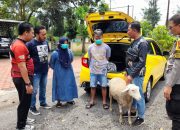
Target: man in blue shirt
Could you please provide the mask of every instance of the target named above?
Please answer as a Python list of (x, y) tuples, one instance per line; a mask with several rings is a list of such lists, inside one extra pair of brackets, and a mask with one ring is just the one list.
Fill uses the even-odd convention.
[(49, 50), (47, 41), (46, 40), (46, 28), (43, 26), (36, 26), (34, 30), (36, 37), (32, 40), (26, 44), (30, 53), (30, 56), (33, 58), (34, 68), (33, 88), (32, 100), (31, 103), (30, 112), (34, 115), (39, 115), (40, 113), (36, 108), (36, 96), (38, 92), (38, 88), (39, 90), (39, 94), (40, 106), (47, 109), (51, 107), (46, 103), (46, 87), (47, 83), (48, 65), (48, 50)]

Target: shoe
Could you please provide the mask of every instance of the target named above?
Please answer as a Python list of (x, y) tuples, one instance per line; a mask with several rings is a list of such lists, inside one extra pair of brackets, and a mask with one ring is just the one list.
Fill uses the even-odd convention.
[(39, 105), (45, 109), (48, 109), (53, 108), (47, 104), (43, 104), (45, 105)]
[(95, 104), (96, 103), (89, 103), (87, 104), (86, 105), (86, 109), (88, 109), (92, 108)]
[(34, 122), (35, 124), (35, 119), (29, 118), (27, 117), (26, 123), (29, 125), (33, 124)]
[(24, 129), (25, 130), (34, 130), (34, 126), (32, 125), (26, 125)]
[[(131, 117), (137, 117), (137, 113), (135, 112), (131, 112)], [(127, 112), (123, 114), (123, 117), (128, 117), (128, 112)]]
[(58, 102), (57, 101), (56, 107), (58, 108), (62, 107), (62, 103)]
[(139, 117), (135, 118), (137, 119), (131, 124), (134, 126), (139, 126), (143, 124), (144, 123), (144, 119)]
[(71, 100), (73, 101), (69, 101), (66, 103), (73, 105), (75, 105), (75, 101)]
[(103, 108), (105, 109), (109, 109), (109, 105), (107, 104), (103, 104)]
[(31, 114), (36, 115), (40, 115), (40, 112), (35, 108), (37, 107), (31, 107), (33, 108), (29, 108), (31, 109), (29, 110)]
[(26, 125), (25, 127), (20, 129), (15, 129), (18, 130), (34, 130), (34, 126), (30, 125)]

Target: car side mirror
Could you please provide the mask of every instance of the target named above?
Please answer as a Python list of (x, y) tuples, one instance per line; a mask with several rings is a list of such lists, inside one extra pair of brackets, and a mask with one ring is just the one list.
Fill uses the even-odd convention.
[(169, 52), (167, 51), (163, 51), (163, 56), (169, 56)]

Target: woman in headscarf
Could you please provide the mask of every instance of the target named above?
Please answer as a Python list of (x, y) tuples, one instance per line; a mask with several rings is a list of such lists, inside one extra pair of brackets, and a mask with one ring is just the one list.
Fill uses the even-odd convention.
[(73, 69), (71, 64), (73, 60), (73, 56), (72, 52), (68, 47), (68, 39), (65, 37), (61, 37), (58, 44), (58, 49), (52, 53), (50, 60), (49, 66), (53, 69), (52, 93), (52, 102), (57, 101), (56, 107), (61, 107), (62, 103), (60, 102), (66, 102), (70, 104), (75, 104), (74, 100), (72, 99), (77, 98), (78, 98), (77, 87), (74, 74)]

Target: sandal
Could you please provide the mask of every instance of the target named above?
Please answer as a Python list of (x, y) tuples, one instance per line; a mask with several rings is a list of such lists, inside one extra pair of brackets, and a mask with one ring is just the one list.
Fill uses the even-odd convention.
[(75, 101), (70, 101), (66, 103), (73, 105), (75, 104)]
[(105, 109), (109, 109), (109, 105), (107, 104), (103, 104), (103, 108)]
[(88, 109), (92, 108), (95, 104), (93, 103), (89, 103), (87, 104), (86, 105), (86, 109)]
[(62, 103), (58, 102), (56, 105), (57, 109), (58, 108), (62, 107)]

